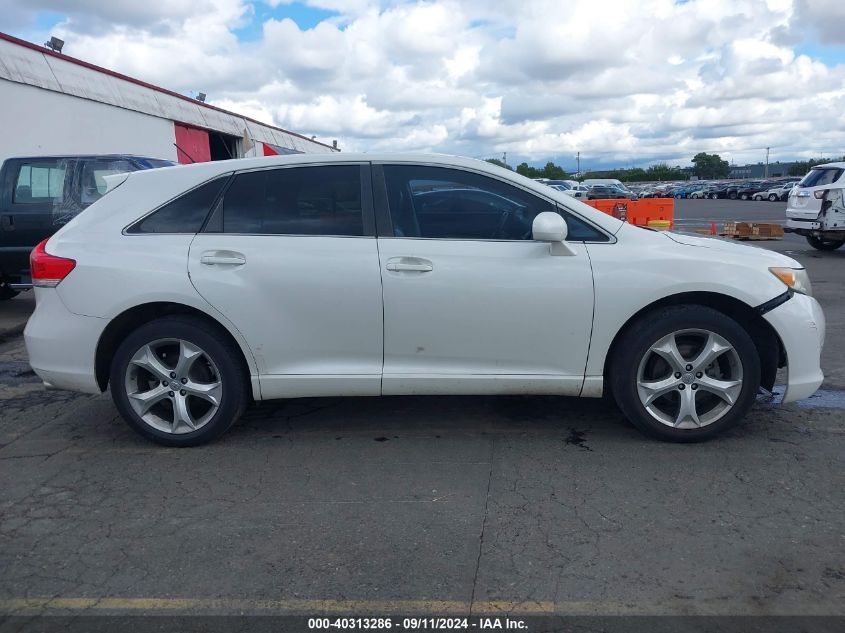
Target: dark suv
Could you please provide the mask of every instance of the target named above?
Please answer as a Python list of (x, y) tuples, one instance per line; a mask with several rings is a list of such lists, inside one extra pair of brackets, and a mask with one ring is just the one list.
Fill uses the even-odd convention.
[(590, 189), (586, 197), (591, 200), (598, 199), (630, 199), (630, 197), (618, 188), (601, 185), (593, 185)]
[(172, 161), (129, 155), (92, 155), (88, 156), (55, 156), (11, 158), (4, 161), (0, 170), (0, 300), (9, 299), (31, 285), (29, 277), (29, 254), (38, 243), (51, 235), (78, 213), (98, 200), (106, 191), (105, 177), (114, 174), (175, 165)]

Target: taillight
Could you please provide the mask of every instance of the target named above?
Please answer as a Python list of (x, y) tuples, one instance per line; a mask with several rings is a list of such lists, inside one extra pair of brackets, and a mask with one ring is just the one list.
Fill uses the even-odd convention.
[(55, 287), (73, 270), (76, 264), (75, 260), (52, 255), (46, 252), (45, 247), (48, 240), (46, 239), (37, 245), (30, 255), (30, 267), (33, 286), (40, 287)]
[(814, 193), (814, 197), (817, 199), (824, 199), (827, 193), (827, 190), (816, 190)]

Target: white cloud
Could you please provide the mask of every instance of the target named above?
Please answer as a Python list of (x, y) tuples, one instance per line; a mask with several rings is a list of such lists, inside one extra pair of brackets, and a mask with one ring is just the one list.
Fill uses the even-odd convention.
[[(291, 19), (276, 16), (252, 27), (257, 36), (241, 42), (236, 35), (263, 11), (244, 0), (117, 0), (105, 4), (91, 0), (33, 0), (24, 8), (10, 0), (0, 0), (0, 14), (19, 25), (41, 10), (66, 12), (68, 19), (53, 31), (67, 40), (67, 53), (176, 90), (207, 92), (212, 103), (322, 139), (338, 138), (341, 147), (354, 150), (415, 149), (488, 156), (507, 151), (510, 158), (538, 160), (575, 155), (639, 162), (662, 158), (686, 160), (698, 151), (721, 151), (737, 160), (759, 160), (761, 147), (772, 146), (772, 159), (844, 151), (845, 131), (837, 124), (845, 110), (845, 66), (810, 58), (795, 48), (802, 43), (843, 44), (845, 5), (841, 0), (659, 0), (575, 0), (562, 6), (558, 0), (305, 0), (304, 5), (341, 14), (304, 30)], [(261, 0), (279, 16), (292, 0)]]

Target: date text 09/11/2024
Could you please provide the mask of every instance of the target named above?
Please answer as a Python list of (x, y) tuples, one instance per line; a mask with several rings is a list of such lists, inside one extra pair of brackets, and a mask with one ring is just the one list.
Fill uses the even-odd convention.
[(499, 630), (524, 630), (528, 628), (524, 620), (505, 617), (479, 617), (475, 618), (455, 617), (406, 617), (401, 619), (389, 617), (348, 617), (344, 618), (308, 618), (308, 630), (332, 629), (353, 630), (390, 630), (394, 628), (402, 630), (452, 630), (456, 629)]

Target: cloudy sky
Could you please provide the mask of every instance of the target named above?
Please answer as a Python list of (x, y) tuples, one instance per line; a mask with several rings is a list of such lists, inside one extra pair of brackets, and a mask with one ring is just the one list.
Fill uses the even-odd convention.
[(572, 169), (579, 150), (583, 167), (647, 165), (659, 160), (686, 165), (696, 151), (716, 152), (737, 163), (762, 161), (769, 145), (772, 161), (845, 154), (845, 0), (437, 0), (421, 1), (379, 0), (0, 0), (0, 30), (41, 44), (52, 33), (65, 39), (68, 54), (189, 95), (205, 91), (213, 104), (326, 141), (336, 140), (348, 151), (401, 150), (441, 151), (483, 158), (507, 155), (509, 163), (554, 161)]

